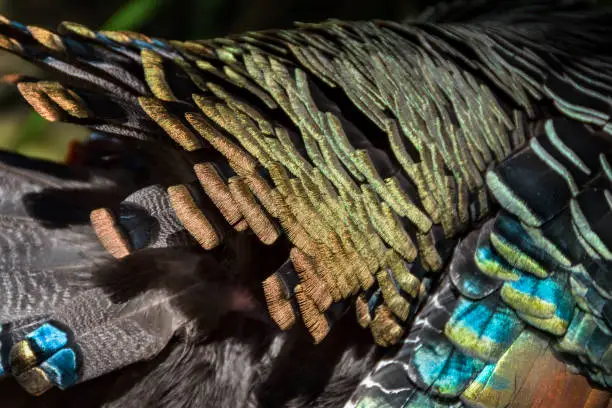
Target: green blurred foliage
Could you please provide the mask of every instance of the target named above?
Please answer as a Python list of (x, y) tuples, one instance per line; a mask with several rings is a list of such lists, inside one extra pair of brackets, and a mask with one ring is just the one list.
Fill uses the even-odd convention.
[(131, 30), (136, 29), (141, 26), (146, 22), (152, 19), (159, 8), (160, 4), (160, 0), (133, 0), (128, 2), (127, 2), (116, 11), (101, 28), (105, 30)]

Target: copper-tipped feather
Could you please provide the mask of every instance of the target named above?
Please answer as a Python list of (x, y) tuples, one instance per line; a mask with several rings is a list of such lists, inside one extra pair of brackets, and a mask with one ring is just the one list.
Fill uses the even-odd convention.
[(64, 53), (66, 49), (60, 36), (48, 30), (44, 29), (40, 27), (32, 26), (28, 26), (28, 30), (37, 41), (46, 47), (54, 51)]
[(443, 262), (440, 255), (435, 246), (431, 232), (426, 233), (417, 233), (417, 241), (419, 250), (422, 260), (424, 267), (431, 271), (437, 271), (441, 269)]
[(371, 323), (370, 328), (374, 339), (377, 344), (386, 347), (397, 344), (403, 335), (404, 329), (397, 322), (393, 316), (393, 314), (387, 306), (383, 305), (379, 305), (376, 309), (374, 318)]
[(274, 243), (280, 234), (274, 223), (270, 220), (261, 207), (256, 201), (252, 194), (242, 179), (238, 177), (234, 177), (229, 180), (229, 190), (233, 198), (248, 224), (260, 240), (265, 244), (270, 245)]
[[(242, 214), (238, 208), (236, 203), (230, 193), (229, 189), (217, 171), (212, 163), (199, 163), (194, 165), (194, 170), (197, 177), (205, 192), (218, 209), (229, 224), (235, 227), (242, 219)], [(244, 224), (247, 225), (245, 220)]]
[[(317, 259), (319, 262), (317, 271), (318, 270), (320, 274), (328, 284), (333, 295), (334, 286), (336, 287), (342, 299), (347, 299), (352, 293), (354, 288), (349, 280), (341, 260), (326, 246), (322, 244), (319, 247), (319, 251)], [(333, 300), (337, 300), (335, 296)]]
[[(90, 114), (83, 100), (74, 91), (66, 88), (58, 82), (52, 81), (39, 81), (37, 82), (18, 82), (18, 88), (23, 97), (28, 101), (41, 116), (50, 121), (57, 121), (61, 119), (64, 112), (73, 117), (81, 119), (88, 118)], [(19, 81), (19, 77), (9, 76), (2, 79), (15, 82)]]
[(66, 22), (66, 21), (59, 24), (58, 30), (61, 34), (72, 33), (85, 38), (91, 39), (95, 39), (96, 33), (87, 27), (77, 23), (73, 22)]
[(263, 288), (268, 310), (271, 317), (282, 330), (286, 330), (295, 324), (296, 318), (289, 296), (284, 285), (276, 274), (274, 274), (263, 280)]
[(183, 225), (202, 247), (209, 250), (214, 248), (221, 243), (221, 238), (216, 231), (207, 218), (198, 207), (186, 186), (182, 185), (168, 187), (168, 192), (172, 208)]
[(386, 258), (387, 263), (393, 275), (395, 281), (403, 291), (413, 298), (417, 298), (421, 287), (421, 282), (416, 276), (412, 274), (408, 267), (406, 262), (400, 258), (400, 256), (394, 251), (390, 249), (387, 251)]
[(48, 81), (41, 81), (37, 83), (39, 90), (43, 92), (54, 102), (67, 113), (71, 116), (82, 119), (90, 117), (90, 114), (84, 102), (74, 91), (67, 89), (58, 82)]
[(121, 258), (127, 256), (130, 252), (130, 245), (128, 240), (122, 233), (116, 223), (113, 215), (109, 209), (101, 208), (92, 211), (90, 214), (90, 220), (93, 228), (99, 240), (109, 253), (116, 258)]
[(314, 340), (315, 344), (317, 344), (325, 338), (329, 332), (330, 326), (324, 314), (320, 312), (315, 303), (307, 294), (301, 284), (295, 287), (295, 295), (300, 309), (300, 313), (306, 327)]
[(18, 52), (22, 50), (22, 46), (19, 42), (12, 38), (10, 38), (0, 34), (0, 48), (7, 50), (7, 51)]
[(293, 247), (290, 252), (290, 258), (299, 277), (302, 284), (300, 284), (307, 295), (313, 300), (320, 312), (323, 312), (329, 308), (333, 301), (332, 297), (325, 283), (316, 273), (315, 267), (311, 259), (303, 252), (297, 248)]
[(274, 217), (276, 217), (278, 213), (275, 205), (275, 201), (272, 194), (272, 188), (264, 179), (261, 175), (255, 171), (251, 171), (242, 175), (245, 182), (249, 188), (270, 214)]
[(316, 243), (308, 234), (304, 227), (300, 224), (292, 213), (282, 194), (278, 187), (271, 191), (275, 206), (278, 211), (277, 217), (287, 237), (295, 246), (299, 248), (307, 254), (314, 257), (318, 252), (318, 248)]
[(29, 82), (22, 82), (17, 85), (19, 91), (26, 101), (35, 109), (37, 113), (45, 119), (52, 122), (59, 121), (62, 116), (62, 112), (54, 102), (43, 92), (39, 88), (37, 83)]
[(177, 101), (177, 99), (174, 95), (167, 82), (163, 65), (163, 60), (162, 56), (152, 50), (146, 49), (141, 50), (141, 58), (146, 81), (154, 95), (159, 99), (165, 101)]
[(125, 44), (130, 42), (134, 40), (138, 40), (147, 43), (151, 43), (151, 38), (143, 34), (135, 32), (127, 31), (118, 31), (102, 30), (98, 32), (104, 36), (114, 41)]
[(239, 232), (241, 232), (247, 230), (249, 226), (247, 221), (244, 218), (234, 225), (234, 229)]
[(156, 98), (148, 97), (140, 97), (138, 100), (140, 105), (147, 115), (155, 122), (177, 143), (187, 151), (192, 151), (200, 148), (202, 144), (196, 135), (179, 119), (174, 116), (167, 110), (162, 101)]
[(350, 241), (349, 233), (346, 233), (346, 241), (348, 262), (354, 269), (354, 274), (359, 283), (362, 290), (368, 290), (375, 282), (373, 275), (369, 272), (366, 261), (362, 258), (360, 253), (358, 252)]
[(372, 318), (369, 312), (369, 308), (367, 302), (363, 296), (364, 295), (359, 295), (355, 300), (355, 308), (356, 316), (357, 320), (361, 327), (366, 328), (371, 324)]
[(405, 321), (408, 317), (410, 310), (410, 302), (402, 296), (395, 284), (391, 276), (391, 271), (385, 268), (380, 270), (377, 274), (377, 280), (381, 289), (382, 295), (386, 303), (390, 309), (401, 321)]
[[(196, 131), (209, 143), (230, 162), (232, 163), (232, 167), (236, 166), (240, 169), (240, 173), (247, 173), (256, 169), (256, 163), (251, 156), (240, 147), (230, 140), (201, 114), (189, 112), (185, 114), (185, 118)], [(193, 99), (197, 102), (203, 100), (197, 98), (196, 94)]]

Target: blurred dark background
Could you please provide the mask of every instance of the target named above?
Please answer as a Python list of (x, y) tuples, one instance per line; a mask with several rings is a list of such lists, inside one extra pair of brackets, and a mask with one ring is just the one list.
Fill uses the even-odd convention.
[(397, 19), (434, 2), (430, 0), (221, 0), (23, 0), (0, 0), (2, 12), (12, 19), (23, 20), (30, 24), (54, 26), (60, 21), (77, 21), (93, 28), (100, 28), (107, 23), (117, 24), (120, 14), (125, 13), (124, 18), (129, 21), (133, 28), (151, 35), (167, 38), (202, 38), (249, 30), (279, 27), (289, 27), (293, 21), (319, 21), (328, 18), (355, 19), (365, 19), (376, 18)]

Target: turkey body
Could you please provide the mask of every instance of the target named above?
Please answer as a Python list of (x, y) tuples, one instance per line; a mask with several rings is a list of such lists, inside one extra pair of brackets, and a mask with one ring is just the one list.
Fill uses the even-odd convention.
[(166, 41), (130, 32), (96, 32), (75, 23), (61, 23), (58, 33), (0, 18), (0, 46), (51, 71), (58, 80), (6, 76), (43, 118), (88, 126), (92, 139), (76, 148), (65, 167), (6, 154), (2, 159), (2, 253), (1, 274), (2, 372), (11, 377), (2, 387), (19, 385), (48, 404), (69, 405), (96, 394), (99, 406), (209, 406), (508, 407), (607, 407), (612, 369), (611, 191), (612, 14), (582, 2), (472, 3), (468, 18), (454, 7), (432, 11), (423, 22), (328, 22), (202, 41)]

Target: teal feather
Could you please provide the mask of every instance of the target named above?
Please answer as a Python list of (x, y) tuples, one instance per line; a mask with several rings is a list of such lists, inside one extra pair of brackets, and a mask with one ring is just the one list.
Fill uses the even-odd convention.
[(523, 330), (523, 324), (514, 311), (499, 300), (493, 297), (484, 299), (480, 301), (460, 300), (445, 327), (445, 333), (455, 345), (468, 354), (487, 362), (496, 361)]
[(410, 362), (410, 373), (417, 373), (412, 379), (420, 386), (436, 394), (446, 397), (455, 397), (462, 393), (476, 374), (481, 371), (485, 363), (460, 351), (443, 336), (429, 337), (428, 341), (417, 346), (414, 351), (414, 355)]

